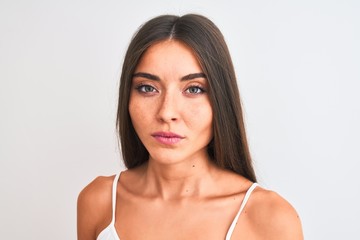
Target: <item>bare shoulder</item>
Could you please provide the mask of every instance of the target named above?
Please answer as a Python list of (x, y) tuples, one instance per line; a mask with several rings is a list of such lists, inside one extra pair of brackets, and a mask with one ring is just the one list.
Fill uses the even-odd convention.
[(297, 240), (303, 239), (303, 236), (301, 222), (299, 216), (293, 206), (281, 196), (275, 192), (263, 189), (264, 188), (257, 187), (254, 191), (251, 197), (246, 208), (246, 212), (252, 232), (256, 233), (256, 238), (263, 239), (274, 239), (278, 240), (287, 239)]
[(112, 184), (115, 176), (103, 177), (102, 176), (96, 178), (83, 189), (80, 193), (78, 197), (77, 206), (77, 217), (78, 239), (95, 239), (100, 230), (106, 223), (111, 221), (111, 208)]
[(94, 204), (99, 207), (102, 205), (109, 203), (108, 200), (111, 200), (111, 195), (112, 185), (114, 178), (114, 176), (104, 177), (105, 176), (100, 176), (96, 178), (83, 189), (80, 193), (78, 197), (78, 206), (94, 206)]

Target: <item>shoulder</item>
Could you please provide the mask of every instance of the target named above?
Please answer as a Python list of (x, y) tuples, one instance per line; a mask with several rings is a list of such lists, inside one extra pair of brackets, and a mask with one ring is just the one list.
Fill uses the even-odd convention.
[(299, 216), (293, 206), (276, 192), (266, 190), (260, 187), (257, 187), (252, 194), (250, 199), (246, 208), (246, 213), (251, 229), (257, 234), (260, 239), (275, 239), (279, 240), (284, 239), (303, 239), (301, 223)]
[(109, 202), (106, 200), (111, 200), (112, 188), (112, 184), (115, 176), (103, 177), (105, 176), (100, 176), (96, 178), (85, 187), (80, 193), (78, 197), (78, 206), (91, 206), (98, 205), (100, 206), (105, 204)]
[(80, 193), (78, 197), (77, 204), (77, 214), (78, 236), (79, 239), (86, 239), (95, 238), (100, 228), (107, 223), (111, 221), (111, 210), (112, 188), (112, 184), (115, 176), (111, 176), (107, 177), (100, 176), (95, 179), (84, 188)]

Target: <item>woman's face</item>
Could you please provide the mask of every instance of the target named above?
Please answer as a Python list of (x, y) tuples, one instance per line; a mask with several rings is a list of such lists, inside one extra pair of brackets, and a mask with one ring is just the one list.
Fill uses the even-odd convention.
[(129, 105), (129, 111), (132, 122), (136, 132), (142, 142), (150, 154), (150, 161), (156, 161), (164, 164), (177, 163), (181, 161), (193, 161), (199, 159), (203, 159), (208, 158), (206, 148), (213, 136), (212, 129), (212, 121), (213, 117), (212, 108), (209, 100), (207, 79), (191, 49), (179, 41), (171, 40), (167, 40), (152, 45), (144, 54), (135, 70), (132, 82)]

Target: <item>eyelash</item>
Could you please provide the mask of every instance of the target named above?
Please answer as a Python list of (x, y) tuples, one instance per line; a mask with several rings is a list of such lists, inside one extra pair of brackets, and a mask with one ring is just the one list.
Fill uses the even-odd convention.
[[(154, 87), (150, 85), (144, 84), (142, 84), (138, 86), (137, 85), (136, 89), (138, 92), (143, 93), (150, 93), (157, 92), (157, 89)], [(145, 88), (152, 88), (151, 89), (151, 91), (146, 91)], [(150, 89), (146, 89), (148, 90)]]
[[(154, 87), (150, 85), (146, 84), (141, 84), (135, 88), (139, 93), (146, 94), (151, 94), (155, 92), (158, 92), (158, 90)], [(194, 86), (189, 86), (184, 92), (185, 94), (194, 95), (204, 94), (206, 92), (204, 88), (198, 85), (192, 85)], [(197, 90), (196, 93), (191, 93), (189, 90), (191, 89), (195, 89)], [(149, 90), (151, 91), (148, 91)]]
[[(196, 95), (205, 93), (206, 92), (204, 88), (200, 86), (196, 85), (192, 85), (194, 86), (190, 86), (185, 90), (186, 94)], [(200, 91), (200, 92), (193, 93), (189, 92), (189, 89), (196, 89)]]

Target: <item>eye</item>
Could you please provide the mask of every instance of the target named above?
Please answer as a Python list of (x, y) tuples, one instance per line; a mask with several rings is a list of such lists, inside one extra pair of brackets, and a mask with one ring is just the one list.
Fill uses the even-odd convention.
[(157, 92), (157, 90), (153, 87), (149, 85), (141, 85), (135, 88), (137, 89), (137, 90), (142, 93), (148, 93)]
[(204, 89), (198, 86), (191, 86), (185, 90), (185, 93), (192, 94), (201, 94), (205, 92)]

